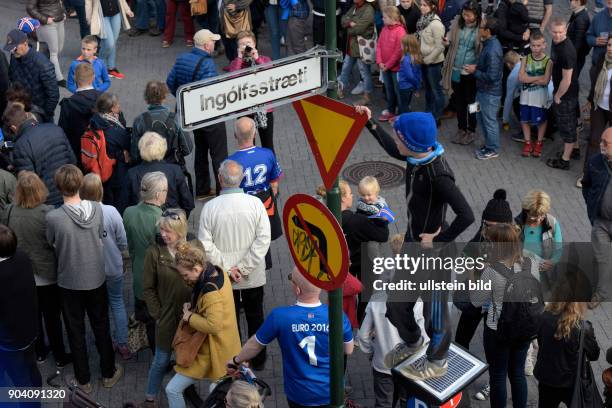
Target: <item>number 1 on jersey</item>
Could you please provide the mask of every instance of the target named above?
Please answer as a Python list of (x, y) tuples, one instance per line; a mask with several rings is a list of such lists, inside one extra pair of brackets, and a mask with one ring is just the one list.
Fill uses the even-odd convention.
[(303, 338), (299, 345), (300, 348), (305, 348), (309, 358), (309, 361), (310, 365), (317, 366), (317, 358), (315, 354), (315, 344), (316, 340), (314, 335), (313, 335)]

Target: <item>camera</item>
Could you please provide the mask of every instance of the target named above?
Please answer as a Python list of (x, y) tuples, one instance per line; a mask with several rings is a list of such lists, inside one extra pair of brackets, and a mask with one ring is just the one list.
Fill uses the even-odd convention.
[(244, 49), (243, 54), (243, 60), (245, 64), (245, 65), (250, 66), (254, 65), (254, 60), (251, 54), (253, 50), (252, 46), (246, 45)]

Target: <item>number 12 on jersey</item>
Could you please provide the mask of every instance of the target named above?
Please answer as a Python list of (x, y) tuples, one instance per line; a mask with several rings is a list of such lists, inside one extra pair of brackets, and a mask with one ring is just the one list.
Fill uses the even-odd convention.
[(317, 358), (315, 354), (315, 347), (316, 339), (314, 335), (312, 335), (303, 338), (299, 345), (300, 348), (305, 349), (308, 355), (310, 365), (317, 366)]

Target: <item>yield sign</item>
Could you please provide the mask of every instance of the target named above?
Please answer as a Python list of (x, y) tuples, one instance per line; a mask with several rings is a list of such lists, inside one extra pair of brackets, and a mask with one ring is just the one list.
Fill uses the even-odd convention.
[(317, 95), (292, 103), (297, 113), (314, 156), (325, 187), (330, 189), (367, 121), (367, 116), (358, 114), (353, 107), (321, 95)]

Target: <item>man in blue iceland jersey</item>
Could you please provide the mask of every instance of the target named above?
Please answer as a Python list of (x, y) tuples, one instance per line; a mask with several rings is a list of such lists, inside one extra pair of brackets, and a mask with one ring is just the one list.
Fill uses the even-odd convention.
[[(275, 240), (282, 235), (282, 225), (276, 202), (276, 197), (278, 193), (278, 183), (283, 174), (280, 166), (272, 150), (254, 145), (257, 130), (255, 121), (249, 117), (242, 117), (235, 122), (234, 131), (239, 150), (227, 158), (233, 160), (242, 165), (244, 177), (241, 183), (241, 187), (245, 193), (257, 196), (263, 203), (268, 214), (271, 228), (271, 240)], [(267, 271), (272, 265), (270, 249), (265, 258)]]
[[(268, 316), (256, 334), (249, 339), (238, 355), (228, 362), (228, 374), (234, 374), (240, 364), (250, 360), (275, 339), (279, 341), (283, 362), (284, 389), (290, 408), (322, 407), (330, 404), (330, 387), (329, 366), (330, 368), (328, 306), (320, 302), (320, 290), (309, 282), (295, 267), (289, 276), (297, 301), (295, 305), (275, 308)], [(344, 354), (351, 354), (353, 350), (353, 339), (351, 326), (347, 317), (343, 314), (343, 328)]]

